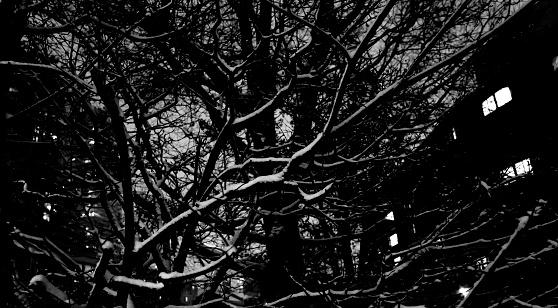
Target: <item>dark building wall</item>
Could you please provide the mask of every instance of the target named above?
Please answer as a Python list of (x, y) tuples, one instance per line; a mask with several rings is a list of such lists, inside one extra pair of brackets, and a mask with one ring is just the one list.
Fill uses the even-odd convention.
[[(475, 187), (481, 180), (492, 186), (503, 181), (503, 170), (524, 159), (530, 159), (533, 175), (513, 182), (498, 196), (518, 204), (519, 200), (552, 196), (552, 185), (558, 183), (555, 178), (558, 171), (558, 130), (554, 112), (558, 99), (558, 71), (554, 71), (552, 63), (554, 57), (558, 56), (558, 1), (545, 0), (535, 3), (519, 13), (497, 31), (496, 36), (487, 43), (474, 58), (474, 62), (478, 89), (458, 102), (440, 122), (424, 144), (429, 155), (397, 180), (397, 185), (407, 185), (402, 189), (409, 193), (406, 199), (410, 207), (406, 214), (399, 215), (400, 219), (406, 216), (405, 223), (412, 222), (418, 234), (408, 236), (420, 238), (436, 227), (446, 215), (442, 211), (438, 216), (436, 209), (442, 209), (454, 200), (454, 206), (463, 206), (467, 201), (465, 196), (473, 194), (464, 187)], [(489, 114), (483, 115), (483, 101), (505, 86), (511, 90), (512, 100)], [(449, 193), (465, 197), (460, 201), (451, 199)], [(416, 214), (432, 210), (432, 214), (414, 218)], [(452, 137), (454, 131), (457, 138)]]

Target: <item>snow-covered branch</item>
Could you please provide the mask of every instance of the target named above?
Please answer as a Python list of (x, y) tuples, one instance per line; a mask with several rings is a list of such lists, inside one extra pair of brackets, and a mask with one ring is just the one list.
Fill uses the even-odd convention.
[(111, 282), (115, 282), (143, 288), (154, 289), (158, 290), (163, 288), (164, 287), (164, 283), (155, 283), (146, 281), (139, 279), (130, 278), (123, 276), (115, 276), (109, 281)]

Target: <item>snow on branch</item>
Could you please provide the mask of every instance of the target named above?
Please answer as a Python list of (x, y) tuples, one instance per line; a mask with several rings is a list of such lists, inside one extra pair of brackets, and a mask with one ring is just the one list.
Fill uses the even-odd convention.
[(208, 187), (214, 187), (214, 183), (221, 179), (222, 179), (231, 173), (237, 170), (242, 170), (246, 167), (255, 164), (262, 164), (266, 163), (275, 164), (287, 164), (292, 159), (288, 158), (278, 158), (274, 157), (256, 158), (253, 157), (248, 159), (241, 164), (236, 164), (229, 167), (224, 171), (219, 174), (213, 181), (213, 183)]
[(327, 186), (320, 190), (312, 194), (308, 194), (303, 191), (299, 187), (299, 191), (303, 199), (307, 202), (311, 202), (316, 199), (324, 195), (333, 185), (333, 183), (331, 183), (327, 185)]
[(139, 287), (153, 289), (161, 289), (165, 286), (164, 285), (163, 283), (158, 283), (148, 282), (143, 280), (125, 277), (126, 276), (115, 276), (110, 280), (112, 281), (126, 284)]
[(212, 197), (208, 200), (195, 202), (197, 206), (182, 213), (171, 220), (161, 227), (156, 232), (143, 242), (135, 243), (134, 251), (138, 253), (150, 246), (156, 244), (158, 239), (160, 238), (179, 222), (196, 212), (200, 211), (228, 200), (235, 195), (241, 192), (249, 192), (256, 189), (259, 185), (269, 183), (278, 183), (283, 181), (283, 171), (275, 174), (260, 176), (244, 184), (235, 185), (231, 188), (226, 189), (224, 192)]
[(321, 133), (316, 136), (316, 137), (312, 142), (303, 148), (296, 152), (291, 156), (290, 161), (284, 168), (280, 173), (283, 175), (287, 175), (291, 170), (292, 166), (299, 166), (300, 164), (320, 141), (323, 139), (323, 134)]
[(29, 285), (32, 288), (36, 288), (36, 286), (42, 286), (46, 292), (47, 292), (61, 301), (68, 303), (70, 303), (70, 301), (66, 293), (54, 285), (43, 275), (36, 275), (30, 280)]
[(391, 277), (402, 271), (404, 269), (410, 264), (413, 259), (411, 259), (404, 262), (402, 262), (399, 264), (392, 270), (386, 273), (385, 276), (386, 279)]
[(27, 189), (27, 185), (25, 183), (22, 193), (27, 195), (34, 196), (41, 200), (51, 202), (56, 201), (73, 200), (77, 201), (77, 200), (88, 203), (96, 203), (101, 199), (98, 197), (91, 197), (83, 196), (75, 194), (66, 195), (60, 194), (51, 194), (47, 192), (43, 193), (32, 191)]
[[(259, 176), (244, 184), (235, 185), (234, 187), (227, 189), (223, 192), (204, 201), (200, 201), (196, 202), (196, 207), (185, 211), (168, 222), (156, 231), (156, 232), (143, 242), (135, 243), (134, 251), (138, 253), (150, 246), (156, 244), (158, 239), (164, 236), (164, 234), (170, 231), (176, 224), (194, 213), (221, 203), (228, 200), (238, 194), (257, 190), (258, 187), (263, 184), (283, 182), (285, 176), (291, 169), (293, 165), (296, 166), (307, 156), (318, 142), (322, 139), (323, 135), (319, 134), (312, 142), (302, 149), (294, 153), (285, 167), (280, 172), (269, 175)], [(326, 190), (330, 188), (326, 186)]]
[(235, 119), (232, 125), (235, 129), (240, 129), (239, 125), (246, 125), (249, 121), (256, 120), (257, 116), (270, 109), (279, 103), (280, 103), (281, 99), (287, 92), (290, 88), (293, 83), (292, 78), (287, 85), (283, 87), (276, 93), (274, 97), (269, 100), (266, 104), (254, 111), (244, 116)]
[(224, 261), (229, 257), (235, 254), (237, 250), (234, 246), (231, 246), (226, 249), (226, 253), (222, 255), (219, 259), (208, 264), (204, 266), (188, 272), (182, 273), (177, 272), (165, 273), (160, 273), (159, 276), (162, 279), (167, 280), (180, 279), (184, 280), (202, 275), (214, 270)]
[(277, 307), (277, 304), (281, 303), (288, 300), (295, 298), (312, 297), (323, 297), (324, 295), (339, 296), (345, 296), (343, 297), (349, 296), (364, 295), (372, 293), (376, 291), (380, 281), (379, 279), (374, 287), (366, 289), (342, 290), (333, 290), (331, 289), (318, 292), (310, 291), (307, 290), (285, 296), (272, 302), (266, 303), (261, 307)]
[(471, 298), (475, 290), (479, 288), (479, 286), (485, 278), (487, 274), (493, 272), (495, 269), (495, 265), (502, 257), (505, 252), (516, 238), (519, 233), (524, 229), (526, 225), (529, 220), (530, 216), (523, 216), (519, 218), (519, 222), (513, 234), (509, 238), (508, 242), (503, 245), (497, 255), (492, 262), (490, 262), (484, 270), (481, 276), (474, 284), (470, 291), (468, 296), (464, 297), (457, 307), (458, 308), (464, 307), (465, 304), (468, 299)]

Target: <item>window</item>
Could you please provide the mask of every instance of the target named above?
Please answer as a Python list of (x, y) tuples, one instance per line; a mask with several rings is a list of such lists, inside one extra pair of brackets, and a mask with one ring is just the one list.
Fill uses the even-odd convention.
[(461, 294), (463, 297), (467, 297), (468, 296), (470, 292), (470, 288), (466, 287), (461, 287), (459, 288), (457, 293)]
[(485, 257), (483, 257), (479, 259), (475, 262), (477, 266), (477, 267), (479, 270), (483, 270), (488, 266), (489, 262), (487, 258)]
[(385, 218), (386, 220), (390, 220), (393, 221), (394, 219), (394, 215), (392, 211), (388, 213)]
[(398, 237), (396, 233), (392, 235), (391, 235), (389, 239), (390, 245), (392, 247), (398, 244)]
[(531, 163), (529, 158), (522, 160), (507, 168), (502, 171), (504, 177), (509, 178), (529, 173), (532, 171)]
[(483, 113), (485, 116), (496, 110), (496, 109), (500, 107), (512, 100), (511, 93), (508, 87), (506, 87), (499, 90), (484, 101), (482, 104)]

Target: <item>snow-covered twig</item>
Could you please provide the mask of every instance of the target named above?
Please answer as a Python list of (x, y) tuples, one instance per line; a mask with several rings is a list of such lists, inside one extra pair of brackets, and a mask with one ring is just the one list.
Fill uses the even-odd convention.
[(275, 96), (262, 106), (250, 113), (244, 116), (236, 118), (232, 124), (233, 127), (238, 130), (246, 127), (249, 122), (256, 120), (258, 116), (267, 111), (271, 110), (279, 103), (280, 103), (282, 98), (287, 94), (294, 82), (291, 78), (288, 84), (282, 87), (275, 95)]
[(299, 192), (305, 202), (313, 202), (314, 200), (319, 198), (325, 195), (329, 189), (333, 186), (333, 183), (331, 183), (329, 184), (320, 190), (314, 193), (310, 194), (305, 193), (303, 190), (299, 188)]
[(232, 246), (226, 249), (226, 253), (222, 255), (219, 259), (208, 264), (195, 270), (183, 273), (174, 272), (168, 273), (159, 273), (159, 277), (164, 280), (175, 280), (177, 279), (184, 280), (202, 275), (212, 271), (218, 267), (224, 261), (231, 256), (237, 251), (236, 248)]
[(29, 286), (38, 291), (42, 291), (38, 288), (43, 288), (42, 292), (45, 291), (59, 300), (66, 303), (71, 303), (66, 293), (54, 285), (43, 275), (36, 275), (29, 281)]
[(458, 308), (462, 308), (465, 304), (469, 298), (471, 298), (474, 293), (479, 287), (485, 278), (489, 273), (493, 272), (495, 268), (495, 264), (500, 260), (505, 252), (516, 238), (517, 236), (525, 227), (531, 216), (524, 216), (519, 218), (519, 222), (513, 234), (509, 238), (508, 242), (503, 245), (497, 255), (492, 262), (490, 262), (484, 270), (480, 278), (475, 282), (468, 295), (463, 298), (457, 307)]
[(153, 289), (161, 289), (165, 286), (164, 285), (163, 283), (155, 283), (142, 280), (138, 279), (130, 278), (123, 276), (116, 276), (112, 277), (111, 282), (117, 282), (139, 287)]

